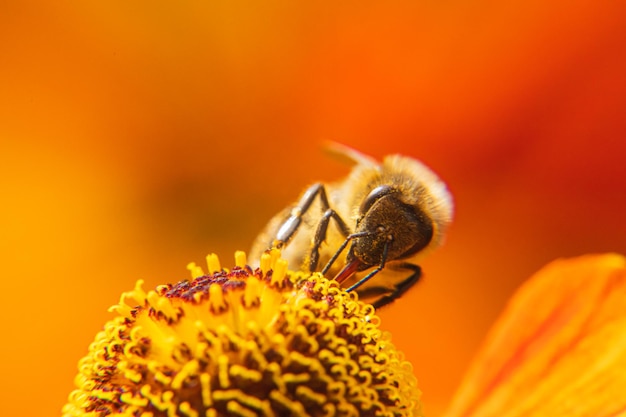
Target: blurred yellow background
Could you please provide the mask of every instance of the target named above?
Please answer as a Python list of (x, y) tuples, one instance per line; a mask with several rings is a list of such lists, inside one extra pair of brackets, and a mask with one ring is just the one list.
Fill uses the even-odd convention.
[(2, 269), (0, 366), (2, 415), (11, 416), (57, 415), (71, 390), (78, 360), (110, 314), (106, 310), (141, 277), (148, 288), (189, 277), (184, 265), (215, 251), (227, 266), (235, 249), (247, 249), (266, 221), (312, 181), (340, 179), (348, 170), (319, 151), (322, 140), (336, 140), (379, 158), (392, 152), (421, 158), (448, 182), (456, 200), (456, 217), (445, 246), (423, 262), (425, 278), (410, 294), (379, 314), (397, 345), (415, 365), (428, 415), (437, 415), (447, 403), (487, 329), (517, 285), (551, 259), (585, 253), (626, 250), (626, 14), (623, 2), (574, 0), (570, 2), (516, 1), (506, 3), (485, 1), (299, 2), (218, 2), (201, 0), (176, 2), (143, 1), (7, 2), (0, 3), (0, 208)]

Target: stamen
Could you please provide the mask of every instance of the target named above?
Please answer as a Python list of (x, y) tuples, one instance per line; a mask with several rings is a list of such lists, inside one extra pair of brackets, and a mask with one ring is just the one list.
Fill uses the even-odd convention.
[(211, 394), (210, 379), (210, 375), (207, 373), (203, 373), (200, 375), (201, 391), (202, 399), (204, 407), (209, 407), (213, 405)]
[(283, 259), (278, 259), (273, 263), (274, 267), (271, 280), (271, 284), (281, 287), (287, 271), (287, 262)]
[(247, 262), (246, 253), (242, 251), (236, 251), (235, 254), (235, 265), (240, 268), (244, 268), (247, 264)]
[(218, 256), (214, 253), (210, 253), (212, 254), (207, 255), (206, 259), (208, 267), (209, 273), (209, 274), (213, 274), (221, 271), (222, 269), (219, 260)]
[(247, 279), (243, 299), (243, 306), (249, 308), (258, 305), (260, 301), (261, 283), (259, 279), (253, 276)]
[(227, 403), (227, 411), (229, 415), (236, 415), (242, 417), (255, 417), (258, 415), (254, 412), (244, 407), (234, 400)]
[(270, 251), (270, 257), (271, 259), (270, 264), (272, 268), (275, 268), (275, 264), (278, 259), (280, 259), (281, 252), (280, 249), (274, 248), (273, 247)]
[(189, 377), (197, 373), (199, 366), (198, 362), (194, 360), (186, 363), (172, 381), (171, 386), (175, 389), (181, 389), (184, 381)]
[(226, 355), (223, 354), (218, 357), (218, 377), (219, 383), (221, 388), (225, 389), (230, 387), (230, 382), (228, 370), (228, 363), (229, 361)]
[(267, 274), (271, 269), (271, 259), (270, 254), (266, 252), (261, 255), (260, 264), (260, 268), (263, 275), (266, 276)]
[(184, 414), (189, 417), (199, 417), (199, 413), (194, 409), (192, 409), (190, 404), (188, 403), (190, 402), (182, 402), (179, 406), (179, 410)]
[(192, 279), (205, 275), (201, 267), (199, 266), (194, 262), (190, 262), (187, 266), (187, 269), (190, 271)]
[(209, 288), (209, 302), (211, 310), (215, 312), (221, 312), (227, 308), (224, 298), (223, 290), (221, 286), (217, 285), (211, 285)]

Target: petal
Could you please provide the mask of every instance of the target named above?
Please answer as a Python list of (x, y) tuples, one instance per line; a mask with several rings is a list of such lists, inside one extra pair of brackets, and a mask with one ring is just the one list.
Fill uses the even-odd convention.
[(626, 415), (626, 259), (618, 255), (590, 255), (572, 259), (555, 261), (540, 271), (518, 290), (488, 336), (486, 341), (465, 378), (446, 417), (469, 416), (607, 416)]

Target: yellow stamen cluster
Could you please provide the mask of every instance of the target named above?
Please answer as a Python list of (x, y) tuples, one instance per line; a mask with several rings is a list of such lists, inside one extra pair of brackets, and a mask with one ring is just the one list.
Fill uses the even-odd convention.
[(358, 301), (353, 293), (346, 293), (336, 283), (321, 276), (289, 272), (277, 251), (265, 255), (256, 271), (246, 265), (245, 253), (237, 252), (233, 270), (222, 269), (216, 255), (207, 256), (208, 275), (193, 263), (189, 265), (194, 280), (159, 287), (154, 291), (144, 291), (140, 280), (134, 290), (123, 294), (119, 303), (110, 309), (118, 315), (108, 322), (90, 346), (88, 355), (80, 361), (75, 390), (63, 410), (64, 417), (121, 415), (137, 417), (180, 416), (198, 417), (221, 416), (421, 416), (420, 394), (410, 365), (390, 342), (388, 335), (380, 331), (373, 307)]

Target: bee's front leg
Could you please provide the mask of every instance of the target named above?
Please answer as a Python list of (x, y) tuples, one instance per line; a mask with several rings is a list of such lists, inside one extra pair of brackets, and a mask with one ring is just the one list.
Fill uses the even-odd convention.
[(372, 305), (377, 309), (386, 305), (396, 300), (404, 294), (414, 285), (420, 280), (422, 274), (420, 266), (409, 263), (403, 263), (398, 265), (394, 268), (408, 270), (410, 271), (410, 275), (405, 278), (394, 286), (392, 291), (386, 295), (384, 295), (372, 302)]
[(321, 244), (326, 240), (328, 225), (331, 218), (334, 219), (340, 231), (344, 237), (347, 237), (350, 233), (349, 229), (344, 221), (334, 209), (327, 208), (321, 218), (315, 234), (309, 260), (309, 271), (311, 272), (316, 270), (319, 262), (319, 252)]

